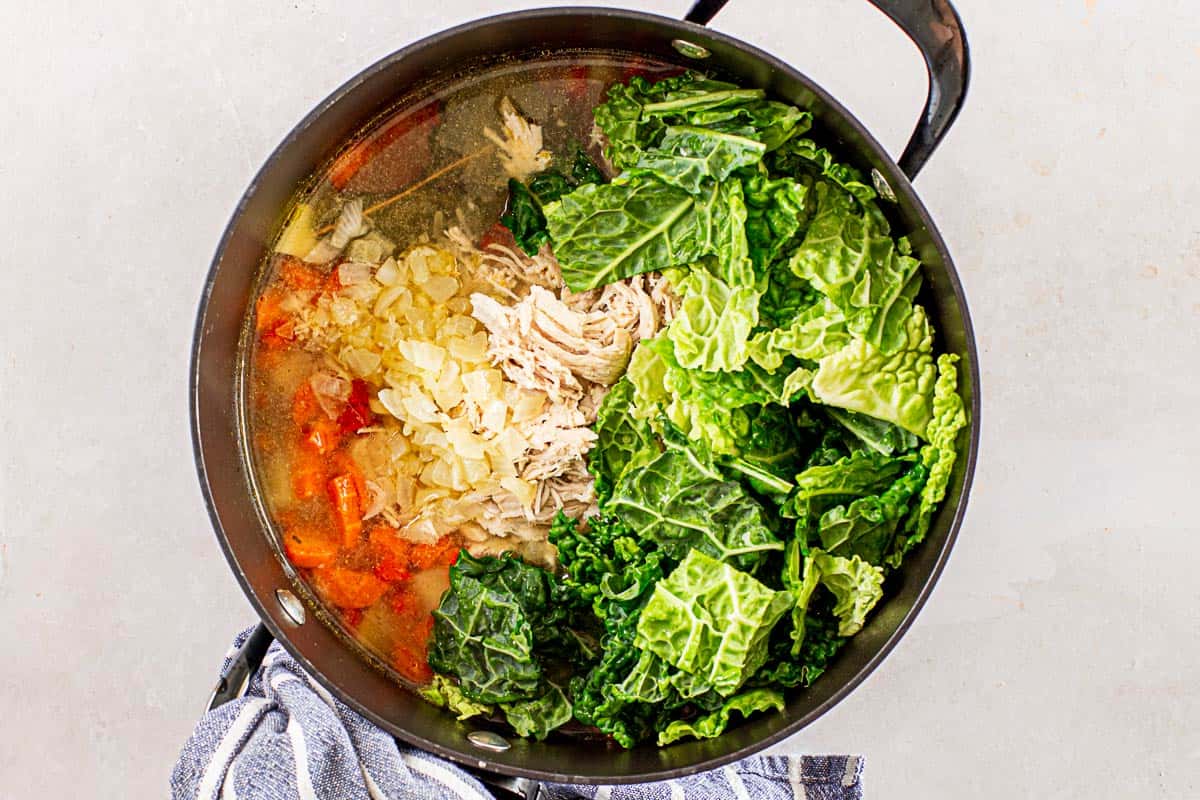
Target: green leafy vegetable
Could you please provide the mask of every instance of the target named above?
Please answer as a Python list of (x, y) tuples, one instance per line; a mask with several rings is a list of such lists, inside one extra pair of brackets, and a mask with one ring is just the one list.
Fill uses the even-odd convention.
[(492, 714), (494, 710), (493, 706), (489, 704), (478, 703), (468, 698), (454, 681), (443, 675), (435, 674), (430, 684), (421, 689), (420, 694), (428, 701), (437, 706), (448, 709), (456, 714), (457, 719), (461, 721), (477, 716)]
[(823, 513), (817, 525), (817, 532), (823, 549), (837, 555), (858, 556), (872, 564), (881, 564), (890, 547), (899, 522), (909, 509), (909, 502), (924, 486), (928, 472), (924, 464), (918, 463), (881, 494), (861, 497), (846, 505), (838, 505)]
[(883, 570), (864, 561), (857, 556), (846, 558), (818, 551), (811, 552), (809, 559), (820, 583), (832, 592), (835, 598), (833, 613), (839, 619), (838, 636), (851, 636), (858, 632), (865, 622), (866, 615), (882, 597)]
[(713, 216), (722, 212), (717, 205), (718, 187), (715, 183), (696, 196), (652, 179), (637, 182), (584, 185), (544, 209), (556, 256), (562, 268), (564, 281), (572, 291), (582, 291), (638, 274), (693, 262), (715, 251), (713, 241)]
[[(770, 179), (762, 171), (747, 171), (742, 180), (744, 198), (748, 211), (745, 226), (750, 255), (757, 270), (762, 272), (791, 248), (807, 216), (805, 202), (808, 192), (804, 185), (789, 178)], [(790, 270), (780, 270), (787, 285), (797, 283)], [(790, 316), (783, 314), (773, 318), (772, 324), (779, 325)]]
[(933, 512), (944, 498), (956, 458), (956, 442), (959, 430), (967, 423), (963, 402), (957, 391), (957, 355), (943, 354), (937, 361), (938, 374), (935, 385), (932, 406), (932, 418), (925, 432), (929, 442), (921, 451), (921, 463), (928, 469), (928, 478), (921, 490), (919, 504), (906, 522), (903, 531), (898, 535), (894, 551), (886, 560), (893, 567), (898, 566), (904, 554), (921, 541), (927, 533)]
[(542, 741), (553, 730), (568, 722), (572, 717), (572, 705), (560, 687), (549, 683), (540, 694), (534, 698), (508, 703), (502, 703), (500, 707), (504, 711), (506, 720), (518, 735)]
[(724, 181), (735, 170), (758, 163), (766, 149), (763, 143), (744, 135), (691, 126), (668, 126), (655, 148), (642, 152), (635, 165), (620, 176), (619, 182), (627, 182), (648, 175), (693, 194), (699, 193), (705, 181)]
[(670, 446), (648, 464), (624, 474), (606, 508), (618, 515), (640, 536), (655, 542), (671, 558), (682, 559), (694, 548), (715, 558), (751, 567), (767, 552), (784, 548), (767, 526), (761, 506), (749, 496), (738, 482), (726, 480), (712, 464), (706, 462), (688, 447)]
[(818, 361), (848, 345), (851, 339), (839, 309), (827, 298), (822, 302), (817, 302), (797, 314), (786, 327), (779, 327), (756, 334), (748, 343), (747, 351), (750, 358), (763, 369), (772, 371), (778, 370), (788, 356), (809, 361)]
[(604, 183), (606, 179), (600, 169), (584, 150), (580, 149), (576, 151), (575, 159), (572, 163), (571, 177), (577, 185), (592, 183)]
[(782, 693), (768, 689), (753, 689), (728, 699), (719, 709), (693, 721), (677, 720), (670, 723), (658, 736), (658, 745), (664, 746), (689, 736), (699, 739), (713, 738), (723, 733), (729, 723), (732, 712), (736, 711), (743, 717), (747, 717), (756, 712), (771, 710), (782, 711), (785, 706), (785, 701)]
[(661, 451), (654, 433), (647, 420), (634, 417), (634, 387), (627, 378), (622, 378), (607, 394), (598, 411), (593, 428), (599, 438), (588, 454), (588, 469), (594, 477), (597, 499), (604, 503), (611, 495), (613, 486), (625, 471), (649, 462)]
[(796, 488), (783, 511), (802, 520), (816, 520), (828, 509), (863, 496), (880, 492), (889, 487), (905, 468), (907, 461), (864, 450), (840, 458), (833, 464), (810, 466), (795, 477)]
[(817, 372), (811, 383), (811, 394), (819, 402), (857, 412), (893, 423), (919, 436), (923, 436), (931, 416), (932, 391), (936, 373), (932, 357), (932, 336), (923, 308), (915, 305), (903, 328), (904, 338), (899, 348), (891, 354), (886, 354), (862, 339), (855, 339), (841, 349), (821, 359)]
[(836, 408), (828, 408), (827, 412), (829, 416), (850, 432), (867, 447), (885, 455), (909, 451), (917, 446), (919, 440), (913, 434), (888, 422), (861, 414)]
[(484, 704), (508, 702), (527, 698), (537, 690), (543, 672), (533, 653), (533, 629), (518, 599), (507, 591), (493, 587), (456, 566), (450, 569), (450, 588), (433, 614), (434, 627), (429, 647), (428, 661), (436, 671), (458, 677), (463, 692), (470, 700)]
[(811, 114), (788, 104), (775, 101), (758, 100), (732, 106), (694, 111), (686, 115), (691, 125), (711, 127), (718, 130), (751, 129), (755, 138), (763, 143), (767, 151), (776, 150), (791, 138), (808, 130), (812, 120)]
[(692, 549), (679, 566), (665, 579), (657, 584), (638, 621), (636, 646), (653, 653), (679, 669), (702, 678), (719, 693), (727, 696), (736, 691), (765, 660), (767, 636), (774, 625), (793, 603), (791, 593), (772, 590), (751, 576)]
[(907, 244), (893, 242), (886, 220), (872, 205), (861, 211), (859, 202), (843, 189), (830, 183), (820, 183), (815, 186), (816, 211), (800, 245), (791, 258), (790, 268), (833, 302), (841, 311), (848, 328), (884, 353), (893, 353), (903, 348), (906, 340), (904, 326), (913, 309), (913, 300), (920, 286), (919, 262), (907, 254)]
[(542, 245), (549, 241), (546, 219), (537, 200), (529, 187), (515, 179), (510, 179), (508, 184), (509, 188), (509, 197), (506, 211), (501, 217), (501, 221), (512, 233), (519, 247), (530, 255), (536, 254)]

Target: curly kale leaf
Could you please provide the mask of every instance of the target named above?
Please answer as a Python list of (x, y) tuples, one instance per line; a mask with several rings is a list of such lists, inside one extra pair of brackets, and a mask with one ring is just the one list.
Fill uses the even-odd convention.
[(726, 480), (711, 462), (700, 457), (689, 447), (670, 446), (650, 463), (623, 476), (605, 510), (618, 515), (640, 536), (655, 542), (672, 559), (681, 560), (694, 548), (715, 558), (749, 568), (755, 565), (767, 552), (782, 550), (783, 546), (767, 526), (763, 509), (738, 482)]
[(450, 570), (450, 588), (433, 614), (434, 626), (429, 647), (428, 661), (435, 671), (457, 677), (464, 694), (473, 702), (486, 704), (508, 702), (528, 698), (537, 690), (542, 678), (542, 669), (533, 654), (534, 642), (533, 628), (518, 598), (507, 591), (495, 587), (456, 566)]

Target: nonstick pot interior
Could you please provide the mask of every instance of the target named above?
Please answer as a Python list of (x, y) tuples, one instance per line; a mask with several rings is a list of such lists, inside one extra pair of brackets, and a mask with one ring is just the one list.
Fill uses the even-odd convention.
[[(553, 9), (492, 17), (439, 34), (387, 57), (342, 86), (298, 125), (267, 161), (240, 202), (220, 244), (206, 284), (196, 328), (191, 377), (193, 435), (201, 483), (219, 539), (234, 572), (265, 623), (312, 675), (347, 703), (404, 741), (472, 766), (559, 782), (638, 782), (680, 776), (743, 757), (804, 727), (842, 699), (880, 662), (914, 618), (942, 568), (964, 513), (979, 436), (976, 354), (965, 301), (946, 248), (910, 184), (882, 148), (849, 113), (810, 80), (773, 57), (730, 38), (692, 24), (636, 13), (595, 9)], [(544, 57), (578, 49), (623, 51), (713, 72), (814, 111), (814, 135), (860, 168), (888, 184), (898, 200), (887, 209), (897, 230), (908, 235), (924, 265), (926, 282), (922, 298), (940, 334), (939, 346), (964, 358), (960, 383), (971, 420), (948, 494), (927, 538), (888, 582), (888, 593), (864, 629), (846, 645), (829, 670), (809, 689), (792, 692), (784, 713), (762, 715), (737, 726), (717, 739), (627, 750), (602, 741), (561, 737), (538, 743), (511, 737), (511, 747), (499, 752), (480, 749), (467, 740), (473, 724), (460, 722), (400, 688), (310, 607), (306, 622), (298, 624), (278, 604), (278, 591), (305, 592), (275, 546), (256, 489), (244, 443), (245, 419), (240, 348), (260, 266), (291, 197), (349, 136), (397, 101), (480, 64), (508, 59)], [(705, 48), (711, 57), (689, 60), (671, 43), (678, 38)]]

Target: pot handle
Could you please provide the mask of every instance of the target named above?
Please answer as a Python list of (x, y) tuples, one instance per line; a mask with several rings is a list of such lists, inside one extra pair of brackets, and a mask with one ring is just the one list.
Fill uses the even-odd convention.
[[(927, 69), (929, 85), (925, 106), (910, 139), (898, 161), (899, 168), (913, 180), (951, 127), (966, 98), (970, 74), (969, 50), (960, 17), (949, 0), (867, 0), (900, 27), (921, 52)], [(705, 26), (729, 0), (698, 0), (685, 17), (687, 21)]]
[(249, 679), (259, 668), (273, 639), (271, 632), (260, 622), (255, 628), (234, 656), (230, 664), (220, 675), (208, 703), (206, 711), (210, 711), (239, 697)]
[[(260, 622), (239, 649), (228, 666), (220, 675), (207, 705), (207, 711), (211, 711), (239, 697), (242, 693), (248, 680), (260, 667), (273, 638), (268, 628)], [(543, 787), (539, 782), (524, 778), (512, 777), (459, 765), (464, 770), (490, 788), (499, 800), (539, 800), (545, 796)]]

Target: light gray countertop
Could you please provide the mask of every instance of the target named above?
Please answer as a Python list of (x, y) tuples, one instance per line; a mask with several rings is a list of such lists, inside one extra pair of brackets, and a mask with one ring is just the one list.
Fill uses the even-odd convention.
[[(1200, 474), (1200, 18), (1192, 0), (960, 1), (976, 68), (967, 110), (916, 183), (955, 256), (970, 301), (981, 347), (984, 437), (971, 508), (950, 565), (917, 624), (881, 668), (847, 700), (780, 750), (865, 753), (868, 798), (1194, 797), (1200, 794), (1200, 592), (1197, 588), (1200, 524), (1194, 511)], [(0, 294), (0, 797), (162, 797), (176, 754), (199, 714), (229, 639), (253, 618), (215, 543), (196, 483), (187, 428), (186, 373), (193, 314), (208, 261), (231, 210), (258, 165), (292, 125), (345, 78), (397, 47), (460, 21), (533, 3), (391, 2), (10, 4), (0, 34), (0, 212), (7, 230)], [(925, 93), (920, 59), (899, 32), (864, 2), (735, 0), (713, 25), (788, 59), (842, 99), (894, 153), (900, 150)], [(687, 1), (641, 0), (639, 7), (678, 17)]]

